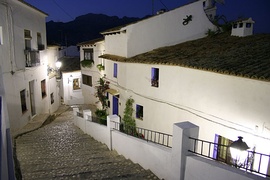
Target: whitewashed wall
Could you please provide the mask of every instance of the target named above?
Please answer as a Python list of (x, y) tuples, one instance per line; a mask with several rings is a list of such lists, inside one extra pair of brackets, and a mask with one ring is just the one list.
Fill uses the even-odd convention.
[[(36, 114), (49, 112), (49, 104), (50, 100), (48, 84), (49, 80), (47, 77), (47, 65), (46, 50), (40, 51), (40, 66), (29, 68), (25, 68), (25, 57), (24, 50), (25, 48), (24, 31), (26, 29), (31, 31), (31, 48), (37, 50), (37, 33), (41, 33), (42, 43), (46, 47), (46, 34), (45, 19), (46, 15), (16, 0), (7, 0), (8, 4), (5, 5), (1, 2), (0, 9), (1, 17), (0, 26), (2, 26), (3, 34), (3, 45), (0, 45), (0, 52), (1, 54), (0, 61), (3, 71), (1, 75), (3, 76), (4, 88), (6, 92), (7, 105), (9, 116), (11, 131), (13, 132), (25, 125), (32, 117), (30, 107), (29, 84), (30, 81), (34, 81), (35, 97)], [(26, 99), (27, 111), (22, 114), (21, 108), (20, 91), (24, 89), (26, 90)], [(47, 96), (44, 98), (41, 97), (41, 81), (45, 79), (46, 81), (46, 88)]]
[(106, 54), (112, 54), (125, 57), (127, 56), (127, 48), (128, 50), (127, 39), (128, 41), (127, 33), (123, 32), (119, 33), (121, 34), (114, 34), (106, 35), (105, 38), (105, 46)]
[[(61, 99), (59, 95), (59, 89), (60, 91), (59, 87), (60, 89), (58, 82), (56, 81), (56, 77), (52, 77), (54, 78), (50, 78), (49, 81), (48, 86), (49, 84), (49, 94), (48, 92), (49, 99), (48, 97), (49, 103), (48, 101), (49, 105), (49, 113), (53, 113), (53, 112), (57, 111), (61, 103), (60, 100)], [(53, 103), (51, 99), (51, 94), (53, 93)]]
[(96, 91), (95, 86), (97, 86), (100, 77), (103, 77), (104, 73), (104, 71), (99, 71), (97, 67), (98, 64), (104, 64), (104, 66), (106, 66), (106, 62), (101, 58), (98, 57), (103, 54), (105, 50), (104, 43), (104, 41), (100, 41), (98, 42), (97, 42), (93, 45), (84, 45), (80, 47), (80, 60), (83, 60), (84, 58), (84, 53), (83, 49), (88, 49), (93, 48), (94, 56), (94, 63), (92, 67), (90, 68), (81, 67), (81, 73), (92, 77), (92, 87), (87, 85), (82, 84), (82, 93), (84, 97), (84, 103), (87, 104), (95, 104), (98, 100), (95, 96)]
[[(119, 63), (119, 75), (117, 80), (108, 78), (111, 82), (111, 86), (120, 91), (120, 101), (122, 105), (119, 110), (122, 117), (126, 101), (130, 96), (135, 100), (134, 109), (136, 109), (136, 104), (142, 105), (144, 113), (143, 120), (136, 119), (136, 126), (172, 134), (172, 124), (176, 122), (189, 121), (200, 127), (200, 139), (214, 141), (215, 133), (236, 141), (238, 136), (243, 136), (248, 145), (252, 148), (255, 146), (257, 152), (269, 154), (269, 149), (264, 146), (270, 142), (269, 135), (269, 119), (270, 113), (268, 109), (270, 100), (269, 94), (270, 92), (270, 83), (261, 81), (204, 71), (176, 66), (155, 65)], [(159, 68), (159, 88), (151, 87), (151, 67)], [(263, 167), (267, 168), (267, 164)]]
[[(198, 2), (191, 3), (160, 15), (157, 15), (149, 20), (147, 19), (131, 25), (127, 27), (128, 44), (127, 49), (128, 50), (127, 57), (131, 57), (135, 55), (150, 51), (151, 50), (160, 47), (177, 44), (183, 42), (200, 38), (205, 37), (208, 29), (213, 29), (214, 25), (210, 22), (206, 15), (204, 11), (203, 5), (203, 1), (196, 1)], [(192, 14), (192, 20), (187, 25), (183, 25), (183, 19)]]
[(186, 169), (185, 178), (187, 180), (230, 180), (234, 179), (241, 180), (255, 180), (253, 179), (260, 180), (265, 180), (265, 178), (264, 177), (260, 177), (256, 175), (251, 174), (244, 171), (239, 171), (238, 169), (229, 167), (228, 165), (223, 164), (216, 161), (211, 160), (196, 156), (188, 156), (187, 159)]
[[(112, 54), (121, 56), (126, 57), (131, 57), (142, 53), (147, 52), (156, 48), (177, 44), (183, 42), (200, 38), (205, 37), (208, 29), (215, 29), (214, 25), (210, 22), (204, 10), (203, 5), (203, 1), (199, 1), (197, 2), (191, 3), (162, 14), (157, 15), (138, 22), (127, 26), (121, 29), (119, 34), (113, 34), (105, 35), (105, 44), (106, 54)], [(186, 25), (182, 24), (184, 20), (188, 15), (192, 15), (192, 20)]]
[(82, 83), (81, 75), (81, 71), (73, 71), (75, 72), (70, 72), (62, 73), (63, 87), (63, 94), (64, 104), (68, 105), (79, 104), (83, 104), (84, 102), (84, 100), (82, 94), (82, 89), (73, 90), (73, 79), (77, 79), (78, 78), (80, 79), (80, 83)]
[(122, 155), (126, 158), (141, 165), (144, 169), (148, 169), (161, 179), (184, 180), (196, 180), (237, 179), (241, 180), (262, 179), (262, 178), (227, 165), (208, 159), (196, 156), (194, 156), (187, 151), (194, 146), (189, 139), (190, 136), (196, 138), (198, 135), (199, 127), (189, 122), (177, 123), (173, 125), (173, 139), (172, 148), (165, 147), (133, 137), (112, 129), (109, 122), (117, 116), (113, 115), (107, 117), (107, 127), (102, 125), (97, 124), (77, 116), (78, 107), (73, 109), (74, 124), (79, 127), (82, 131), (91, 136), (98, 141), (107, 145), (110, 150), (116, 150), (118, 154)]

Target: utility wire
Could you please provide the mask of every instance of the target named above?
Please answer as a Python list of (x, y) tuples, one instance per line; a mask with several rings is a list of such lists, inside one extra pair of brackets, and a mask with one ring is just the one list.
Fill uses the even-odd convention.
[(167, 11), (169, 10), (166, 5), (161, 1), (163, 0), (159, 0), (162, 5), (164, 6)]
[(68, 16), (72, 19), (70, 20), (74, 20), (74, 19), (68, 12), (63, 9), (65, 8), (63, 8), (54, 0), (53, 1), (58, 7), (59, 8)]

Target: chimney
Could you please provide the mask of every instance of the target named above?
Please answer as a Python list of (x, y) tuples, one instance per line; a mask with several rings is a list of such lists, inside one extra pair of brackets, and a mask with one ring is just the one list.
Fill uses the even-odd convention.
[(237, 36), (242, 37), (246, 36), (253, 35), (253, 26), (255, 22), (251, 19), (253, 18), (250, 18), (246, 19), (242, 19), (235, 21), (232, 25), (231, 37), (232, 36)]

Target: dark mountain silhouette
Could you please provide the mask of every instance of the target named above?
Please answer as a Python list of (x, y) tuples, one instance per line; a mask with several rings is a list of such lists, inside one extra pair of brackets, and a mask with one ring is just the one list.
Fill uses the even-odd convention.
[(101, 32), (108, 29), (119, 26), (131, 23), (140, 20), (140, 18), (126, 17), (120, 18), (116, 16), (109, 16), (102, 14), (94, 14), (91, 13), (77, 17), (74, 21), (66, 22), (67, 23), (50, 21), (46, 23), (47, 33), (47, 43), (50, 44), (72, 45), (76, 45), (78, 43), (102, 37)]

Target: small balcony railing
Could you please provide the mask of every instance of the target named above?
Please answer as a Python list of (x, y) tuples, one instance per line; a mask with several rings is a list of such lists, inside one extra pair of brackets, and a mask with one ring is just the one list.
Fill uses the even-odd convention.
[(172, 146), (172, 135), (164, 133), (146, 129), (142, 128), (125, 125), (122, 124), (117, 122), (112, 121), (113, 124), (114, 122), (113, 129), (134, 137), (147, 141), (154, 143), (171, 148)]
[(39, 51), (35, 50), (25, 50), (24, 53), (25, 53), (26, 61), (26, 67), (35, 67), (40, 65), (40, 58)]
[(41, 51), (45, 49), (45, 45), (43, 44), (38, 44), (38, 50)]
[[(229, 150), (229, 146), (198, 139), (190, 137), (191, 142), (192, 140), (193, 148), (189, 150), (189, 152), (208, 158), (216, 160), (238, 168), (254, 174), (261, 175), (266, 177), (270, 177), (270, 176), (267, 172), (267, 168), (270, 161), (270, 155), (265, 154), (256, 152), (254, 151), (247, 151), (247, 156), (245, 160), (242, 164), (235, 165), (230, 155)], [(217, 154), (218, 154), (218, 150), (222, 151), (226, 154), (226, 158), (224, 159), (230, 159), (228, 160), (220, 159)], [(266, 173), (265, 172), (266, 169)]]

